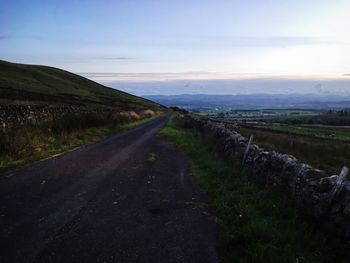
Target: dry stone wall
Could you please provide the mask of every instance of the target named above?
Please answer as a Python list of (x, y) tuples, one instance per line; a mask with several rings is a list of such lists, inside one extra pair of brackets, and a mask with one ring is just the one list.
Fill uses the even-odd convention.
[(106, 113), (110, 111), (108, 108), (94, 108), (90, 109), (86, 107), (73, 106), (65, 105), (60, 106), (54, 105), (0, 105), (0, 127), (3, 129), (7, 129), (11, 128), (15, 126), (29, 124), (36, 124), (57, 119), (69, 114), (81, 114), (102, 113)]
[(19, 105), (13, 104), (11, 105), (0, 105), (0, 130), (5, 130), (22, 125), (31, 124), (39, 124), (46, 121), (50, 121), (61, 118), (66, 115), (75, 114), (75, 115), (94, 114), (98, 114), (99, 116), (106, 115), (117, 118), (123, 118), (129, 121), (136, 120), (143, 117), (150, 117), (158, 114), (151, 110), (146, 110), (139, 112), (127, 111), (123, 111), (110, 107), (90, 107), (67, 105)]
[[(250, 167), (257, 181), (266, 185), (277, 189), (287, 194), (294, 201), (296, 206), (303, 210), (306, 214), (318, 221), (322, 227), (331, 232), (348, 248), (350, 244), (350, 184), (347, 179), (339, 180), (339, 175), (328, 175), (324, 172), (314, 168), (307, 164), (301, 162), (293, 156), (272, 151), (268, 152), (256, 145), (252, 144), (249, 148), (245, 161), (245, 165)], [(195, 129), (214, 144), (219, 153), (226, 158), (231, 159), (242, 158), (247, 149), (248, 139), (244, 137), (236, 131), (234, 126), (227, 124), (204, 120), (197, 119), (190, 116), (185, 116), (185, 127)]]

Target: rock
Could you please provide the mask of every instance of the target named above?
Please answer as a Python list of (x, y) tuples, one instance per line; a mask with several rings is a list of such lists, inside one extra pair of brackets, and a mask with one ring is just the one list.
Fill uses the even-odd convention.
[(350, 215), (350, 203), (346, 205), (343, 211), (344, 214), (346, 215)]
[(332, 205), (330, 211), (332, 214), (338, 213), (341, 209), (341, 205), (338, 203), (336, 203)]

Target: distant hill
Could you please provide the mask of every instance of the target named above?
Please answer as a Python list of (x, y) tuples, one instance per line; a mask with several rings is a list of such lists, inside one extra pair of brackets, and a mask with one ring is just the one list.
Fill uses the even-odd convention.
[(320, 110), (334, 108), (350, 108), (350, 100), (349, 96), (333, 95), (301, 94), (257, 94), (235, 95), (220, 95), (198, 94), (185, 94), (181, 95), (171, 95), (167, 96), (161, 95), (153, 95), (145, 96), (146, 98), (167, 106), (175, 106), (188, 109), (213, 108), (251, 109), (265, 108), (280, 109), (292, 108), (305, 109), (315, 109)]
[(115, 89), (109, 88), (90, 80), (75, 74), (56, 68), (45, 66), (20, 64), (16, 63), (12, 63), (0, 60), (0, 103), (6, 103), (15, 101), (22, 102), (46, 102), (84, 105), (95, 104), (116, 107), (124, 109), (155, 109), (163, 107), (153, 102)]

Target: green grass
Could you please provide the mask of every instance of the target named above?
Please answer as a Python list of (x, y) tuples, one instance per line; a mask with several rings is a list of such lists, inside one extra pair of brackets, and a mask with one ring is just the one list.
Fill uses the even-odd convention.
[(111, 125), (100, 127), (94, 127), (83, 129), (75, 129), (69, 132), (65, 131), (58, 133), (48, 133), (47, 131), (43, 131), (43, 127), (37, 127), (25, 126), (18, 130), (18, 133), (14, 134), (15, 138), (14, 144), (18, 145), (17, 149), (10, 151), (4, 151), (2, 155), (0, 155), (0, 173), (53, 156), (57, 154), (60, 154), (84, 145), (99, 141), (107, 137), (127, 130), (143, 124), (155, 118), (156, 117), (145, 119), (122, 125)]
[(336, 258), (332, 254), (332, 248), (327, 243), (325, 236), (318, 232), (316, 228), (304, 222), (297, 214), (290, 202), (277, 193), (257, 185), (249, 175), (249, 171), (243, 171), (239, 164), (226, 161), (217, 156), (213, 148), (203, 141), (200, 135), (194, 131), (184, 129), (178, 120), (173, 120), (159, 133), (160, 137), (172, 143), (187, 154), (191, 161), (193, 173), (202, 189), (208, 194), (213, 212), (212, 216), (222, 227), (221, 251), (224, 256), (226, 262), (262, 262), (266, 263), (273, 262), (277, 263), (308, 262), (335, 262)]
[(115, 89), (109, 88), (90, 80), (75, 74), (56, 68), (43, 66), (12, 63), (0, 60), (0, 97), (4, 102), (23, 101), (49, 101), (57, 103), (63, 102), (68, 103), (72, 102), (81, 104), (90, 103), (102, 104), (106, 106), (120, 107), (124, 110), (130, 109), (135, 110), (148, 108), (153, 110), (162, 108), (157, 104), (142, 98), (128, 94), (124, 92)]
[(294, 134), (312, 136), (312, 137), (326, 139), (331, 140), (350, 141), (350, 128), (348, 127), (323, 126), (319, 125), (268, 125), (266, 126), (261, 126), (261, 127), (276, 131), (280, 131)]
[[(308, 163), (317, 168), (325, 171), (330, 174), (338, 174), (344, 165), (348, 165), (350, 158), (350, 143), (338, 141), (331, 139), (329, 140), (314, 138), (300, 134), (287, 134), (276, 132), (272, 130), (259, 130), (252, 127), (248, 128), (241, 128), (241, 133), (246, 137), (253, 133), (254, 137), (254, 143), (267, 150), (276, 150), (276, 151), (293, 155), (303, 162)], [(311, 128), (312, 132), (314, 132), (319, 128)]]
[(155, 153), (151, 152), (152, 153), (149, 153), (147, 160), (151, 162), (156, 161), (158, 157), (157, 156)]
[(263, 122), (272, 123), (277, 123), (293, 125), (300, 125), (304, 124), (311, 125), (319, 125), (342, 126), (350, 126), (350, 115), (346, 113), (342, 112), (335, 112), (331, 113), (324, 113), (316, 114), (318, 113), (307, 115), (297, 115), (281, 116), (277, 116), (269, 118), (258, 118), (256, 119)]

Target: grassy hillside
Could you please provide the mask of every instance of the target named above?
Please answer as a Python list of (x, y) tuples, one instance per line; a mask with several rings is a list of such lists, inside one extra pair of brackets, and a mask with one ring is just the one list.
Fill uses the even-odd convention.
[(125, 109), (143, 109), (145, 108), (156, 109), (161, 106), (152, 102), (102, 85), (75, 74), (56, 68), (43, 66), (12, 63), (0, 60), (0, 97), (3, 102), (16, 100), (19, 101), (45, 101), (80, 104), (87, 104), (91, 103), (117, 107)]

